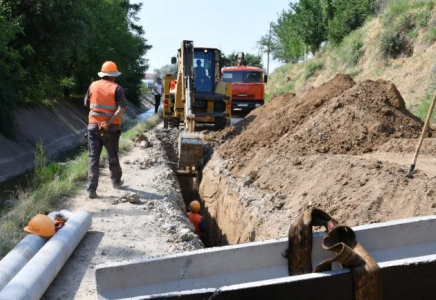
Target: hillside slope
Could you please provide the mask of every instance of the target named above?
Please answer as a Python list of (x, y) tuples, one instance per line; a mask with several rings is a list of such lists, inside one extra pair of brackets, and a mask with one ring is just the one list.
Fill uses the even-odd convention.
[[(430, 100), (436, 87), (436, 66), (434, 58), (436, 54), (436, 8), (430, 8), (434, 1), (397, 1), (401, 4), (392, 5), (381, 15), (368, 21), (363, 27), (353, 32), (338, 46), (326, 44), (316, 55), (305, 62), (293, 65), (287, 64), (277, 69), (270, 76), (266, 90), (268, 99), (284, 92), (294, 92), (299, 93), (312, 87), (316, 87), (333, 78), (337, 73), (348, 74), (357, 82), (368, 79), (375, 80), (382, 79), (394, 83), (404, 99), (407, 108), (413, 113), (423, 119), (426, 115)], [(387, 50), (391, 51), (391, 55), (386, 54)]]

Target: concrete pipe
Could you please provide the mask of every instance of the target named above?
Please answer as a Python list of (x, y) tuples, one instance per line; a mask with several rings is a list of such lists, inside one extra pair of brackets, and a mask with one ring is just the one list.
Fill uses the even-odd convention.
[(74, 213), (68, 215), (69, 218), (64, 227), (55, 234), (4, 288), (0, 293), (0, 300), (25, 300), (40, 299), (72, 253), (86, 233), (92, 223), (91, 214), (82, 211)]
[(0, 262), (0, 292), (8, 283), (28, 262), (44, 245), (47, 240), (39, 236), (33, 234), (29, 234), (18, 243)]
[[(0, 292), (7, 284), (27, 263), (39, 250), (43, 247), (47, 240), (39, 236), (33, 234), (29, 234), (18, 243), (0, 262)], [(63, 213), (67, 218), (71, 212), (64, 210), (60, 212), (51, 212), (48, 216), (54, 220), (55, 216), (59, 213)]]

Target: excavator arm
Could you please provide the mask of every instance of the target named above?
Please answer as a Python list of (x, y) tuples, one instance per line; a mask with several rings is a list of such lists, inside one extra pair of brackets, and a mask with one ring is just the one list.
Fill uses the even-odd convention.
[(183, 41), (181, 47), (180, 51), (179, 64), (179, 73), (183, 76), (182, 80), (184, 92), (184, 118), (185, 132), (189, 133), (193, 133), (195, 129), (195, 115), (193, 111), (194, 95), (193, 91), (194, 85), (194, 71), (193, 69), (194, 51), (193, 41)]

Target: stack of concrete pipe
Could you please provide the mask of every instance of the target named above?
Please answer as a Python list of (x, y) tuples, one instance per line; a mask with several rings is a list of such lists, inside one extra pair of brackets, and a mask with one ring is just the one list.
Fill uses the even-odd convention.
[(66, 210), (61, 211), (48, 214), (53, 220), (57, 213), (61, 213), (69, 219), (62, 228), (52, 237), (48, 241), (41, 237), (31, 234), (26, 237), (0, 261), (0, 300), (35, 300), (40, 299), (86, 233), (91, 225), (92, 221), (90, 214), (84, 211), (74, 212), (70, 212)]

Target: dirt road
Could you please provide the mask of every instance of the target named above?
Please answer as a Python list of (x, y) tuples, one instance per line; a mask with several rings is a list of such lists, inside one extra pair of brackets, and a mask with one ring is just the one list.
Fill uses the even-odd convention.
[[(92, 226), (88, 232), (42, 298), (53, 300), (58, 299), (66, 300), (70, 299), (91, 300), (97, 299), (94, 266), (101, 264), (136, 259), (203, 248), (201, 242), (192, 232), (192, 227), (185, 215), (185, 208), (177, 180), (174, 176), (162, 143), (154, 131), (145, 134), (152, 146), (141, 150), (137, 142), (133, 150), (121, 158), (123, 173), (125, 183), (121, 190), (114, 190), (109, 179), (107, 166), (101, 170), (101, 176), (97, 192), (99, 197), (93, 200), (87, 198), (85, 190), (76, 197), (69, 199), (65, 209), (72, 211), (86, 210), (92, 214)], [(139, 195), (139, 203), (133, 204), (120, 198), (127, 195)], [(160, 136), (163, 141), (169, 133), (164, 131)]]

